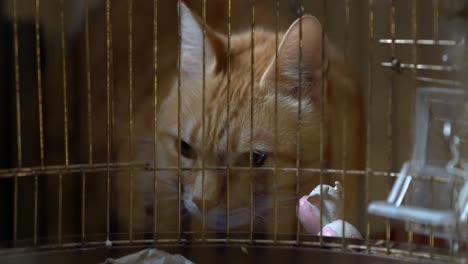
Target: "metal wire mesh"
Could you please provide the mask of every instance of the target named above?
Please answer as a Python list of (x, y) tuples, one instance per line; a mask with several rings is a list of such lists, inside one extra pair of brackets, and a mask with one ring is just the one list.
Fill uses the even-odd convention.
[[(40, 249), (130, 245), (157, 245), (170, 243), (237, 244), (314, 247), (388, 255), (401, 258), (412, 257), (451, 262), (463, 261), (466, 247), (463, 241), (440, 241), (432, 233), (426, 236), (418, 235), (389, 219), (379, 219), (368, 214), (355, 217), (361, 220), (362, 240), (347, 239), (343, 236), (333, 239), (308, 235), (295, 218), (295, 233), (285, 239), (278, 229), (280, 223), (278, 180), (281, 173), (293, 173), (295, 178), (294, 192), (297, 200), (308, 186), (300, 186), (301, 181), (309, 174), (316, 174), (320, 184), (336, 178), (346, 187), (358, 182), (364, 184), (354, 189), (343, 189), (346, 197), (356, 192), (363, 192), (361, 202), (368, 204), (389, 192), (402, 162), (408, 157), (411, 130), (404, 127), (411, 123), (416, 88), (420, 86), (462, 87), (463, 83), (455, 77), (461, 67), (446, 60), (446, 49), (465, 44), (460, 39), (451, 39), (441, 26), (440, 1), (434, 0), (431, 5), (415, 0), (404, 3), (397, 1), (324, 1), (317, 3), (302, 1), (216, 1), (186, 1), (191, 8), (200, 10), (202, 37), (202, 60), (201, 152), (205, 153), (208, 120), (205, 114), (209, 109), (206, 97), (208, 81), (207, 50), (212, 27), (226, 34), (226, 61), (227, 91), (224, 110), (229, 121), (233, 108), (231, 95), (233, 87), (231, 53), (239, 26), (250, 32), (249, 85), (249, 144), (248, 167), (229, 164), (208, 165), (203, 154), (200, 166), (183, 166), (182, 145), (177, 144), (177, 166), (158, 166), (158, 147), (163, 136), (157, 131), (168, 124), (161, 123), (158, 114), (166, 92), (164, 66), (176, 64), (177, 124), (177, 143), (183, 140), (182, 99), (184, 80), (182, 76), (182, 4), (141, 1), (101, 1), (100, 16), (90, 16), (96, 1), (84, 0), (80, 11), (72, 10), (66, 1), (35, 0), (32, 6), (17, 0), (11, 0), (4, 3), (12, 25), (11, 44), (11, 107), (0, 110), (14, 120), (2, 126), (11, 133), (8, 146), (4, 151), (12, 159), (0, 166), (0, 186), (5, 186), (8, 204), (1, 204), (0, 245), (6, 249), (33, 246)], [(254, 167), (254, 130), (259, 129), (255, 121), (254, 95), (256, 87), (256, 35), (261, 26), (270, 28), (275, 34), (273, 67), (275, 71), (274, 90), (274, 153), (281, 144), (279, 137), (278, 104), (280, 90), (278, 52), (285, 25), (297, 18), (299, 22), (297, 106), (297, 124), (302, 122), (303, 72), (303, 13), (311, 12), (321, 20), (323, 47), (327, 36), (337, 39), (347, 64), (357, 64), (362, 69), (358, 74), (363, 84), (363, 101), (366, 107), (364, 166), (360, 170), (348, 167), (353, 154), (347, 148), (350, 139), (347, 131), (352, 121), (343, 116), (340, 121), (340, 168), (327, 168), (325, 154), (326, 122), (332, 110), (325, 104), (320, 105), (320, 125), (319, 166), (313, 168), (301, 166), (303, 136), (299, 125), (296, 129), (295, 166), (281, 166), (274, 155), (272, 166)], [(259, 172), (272, 174), (273, 226), (271, 237), (255, 234), (255, 215), (254, 175)], [(230, 228), (232, 221), (230, 214), (232, 197), (230, 179), (240, 172), (249, 174), (249, 216), (248, 231), (240, 235)], [(221, 231), (208, 230), (205, 186), (214, 172), (225, 171), (225, 228)], [(184, 222), (183, 174), (201, 172), (201, 228)], [(159, 226), (166, 217), (163, 210), (168, 204), (157, 197), (165, 188), (160, 179), (165, 172), (176, 175), (177, 202), (173, 205), (175, 230), (160, 230)], [(18, 12), (32, 9), (34, 29), (33, 57), (27, 59), (28, 47), (22, 44)], [(135, 216), (147, 208), (142, 203), (143, 177), (151, 179), (151, 230), (142, 231), (140, 218)], [(75, 43), (69, 34), (69, 12), (82, 14), (82, 40)], [(77, 58), (68, 56), (81, 44), (84, 73), (75, 78), (71, 73)], [(59, 29), (55, 30), (43, 17), (43, 10), (58, 10)], [(36, 95), (30, 97), (27, 64), (34, 64)], [(46, 47), (59, 50), (48, 55), (57, 62), (45, 69), (41, 66)], [(139, 143), (141, 135), (148, 136), (145, 147), (153, 156), (142, 161)], [(129, 211), (113, 212), (114, 200), (121, 194)], [(98, 196), (89, 193), (102, 176), (105, 180)], [(117, 230), (119, 214), (127, 214), (124, 230)], [(103, 225), (90, 231), (94, 217), (104, 217)], [(320, 97), (324, 99), (329, 92), (323, 80), (320, 85)], [(124, 194), (117, 193), (115, 185), (125, 180)], [(231, 144), (231, 124), (227, 122), (227, 147)], [(82, 89), (81, 101), (75, 102), (75, 89)], [(140, 110), (145, 99), (150, 98), (145, 114)], [(96, 65), (98, 55), (105, 57), (105, 65)], [(342, 216), (350, 215), (353, 208), (343, 207)], [(350, 99), (346, 97), (341, 102), (347, 110)], [(165, 54), (170, 46), (175, 48), (175, 54)], [(137, 129), (146, 122), (144, 134)], [(147, 45), (140, 44), (141, 38), (147, 38)], [(119, 64), (125, 64), (125, 72), (120, 71)], [(149, 14), (150, 21), (146, 22), (141, 18)], [(93, 81), (100, 74), (104, 81)], [(104, 202), (93, 204), (93, 199), (100, 199)], [(37, 120), (34, 128), (27, 122)], [(120, 39), (125, 39), (126, 44), (121, 47)], [(37, 147), (27, 145), (35, 140)], [(24, 182), (32, 182), (32, 187), (27, 187)], [(322, 48), (322, 64), (326, 55)], [(52, 116), (59, 109), (59, 118)], [(125, 154), (118, 156), (116, 148)], [(120, 142), (117, 135), (125, 135)], [(340, 231), (346, 232), (344, 223)], [(140, 55), (145, 48), (148, 54)], [(60, 88), (59, 96), (53, 93)], [(47, 39), (45, 47), (40, 42)], [(322, 69), (322, 79), (327, 73)], [(431, 29), (422, 27), (429, 24)]]

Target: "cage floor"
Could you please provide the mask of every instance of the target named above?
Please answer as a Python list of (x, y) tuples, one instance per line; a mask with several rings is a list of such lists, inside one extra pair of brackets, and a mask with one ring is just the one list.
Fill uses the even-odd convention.
[[(404, 260), (400, 258), (379, 256), (371, 255), (362, 253), (344, 252), (313, 248), (249, 246), (244, 246), (202, 245), (178, 246), (170, 245), (172, 246), (158, 246), (159, 249), (175, 254), (179, 254), (196, 263), (267, 263), (271, 264), (278, 263), (335, 263), (384, 264), (403, 263), (407, 264), (414, 263), (440, 263), (434, 261), (411, 259)], [(116, 258), (142, 250), (145, 247), (138, 247), (127, 246), (123, 247), (76, 249), (45, 251), (38, 251), (8, 254), (0, 255), (0, 263), (6, 264), (29, 263), (41, 264), (42, 263), (65, 263), (69, 264), (82, 263), (103, 263), (108, 258)]]

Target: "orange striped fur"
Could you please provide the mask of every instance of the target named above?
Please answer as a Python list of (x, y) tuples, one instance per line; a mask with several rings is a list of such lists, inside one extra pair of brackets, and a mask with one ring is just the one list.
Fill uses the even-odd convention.
[[(190, 226), (183, 225), (182, 231), (194, 231), (207, 230), (248, 232), (252, 223), (255, 232), (290, 234), (296, 233), (296, 204), (300, 196), (309, 193), (320, 181), (319, 173), (294, 170), (298, 167), (305, 168), (363, 169), (364, 152), (363, 143), (365, 138), (360, 88), (339, 53), (326, 38), (322, 63), (322, 30), (319, 21), (310, 16), (303, 16), (302, 22), (296, 21), (289, 30), (278, 34), (278, 57), (275, 61), (276, 36), (274, 31), (257, 28), (254, 35), (253, 69), (252, 64), (252, 40), (250, 31), (232, 34), (229, 53), (227, 37), (206, 27), (205, 80), (203, 76), (203, 28), (200, 18), (182, 4), (182, 33), (180, 75), (180, 105), (178, 75), (173, 66), (177, 46), (174, 14), (161, 12), (161, 19), (167, 19), (169, 26), (159, 28), (157, 78), (158, 76), (157, 161), (154, 165), (154, 64), (153, 57), (154, 47), (149, 29), (152, 25), (151, 9), (135, 0), (134, 60), (133, 85), (133, 134), (130, 140), (128, 107), (129, 93), (128, 66), (126, 38), (126, 19), (113, 15), (113, 64), (111, 80), (115, 119), (112, 124), (111, 162), (144, 162), (153, 167), (177, 169), (179, 165), (188, 169), (181, 169), (180, 206), (178, 200), (178, 170), (171, 170), (120, 172), (111, 173), (111, 231), (125, 232), (153, 232), (154, 219), (157, 215), (156, 231), (160, 233), (175, 233), (179, 231), (178, 220), (179, 208), (185, 208), (180, 222), (189, 222)], [(106, 86), (104, 16), (97, 16), (95, 27), (91, 32), (91, 82), (93, 89), (93, 133), (95, 162), (104, 162), (106, 156), (105, 119)], [(88, 232), (103, 232), (105, 224), (105, 174), (88, 178)], [(363, 228), (364, 204), (361, 188), (362, 180), (352, 176), (346, 176), (345, 190), (346, 200), (346, 219), (359, 228)], [(78, 45), (78, 68), (77, 83), (80, 99), (79, 127), (87, 127), (85, 54), (84, 43)], [(250, 170), (250, 150), (265, 155), (263, 164)], [(80, 133), (76, 148), (80, 149), (80, 162), (87, 162), (87, 150), (82, 148), (82, 142), (87, 142), (87, 133)], [(179, 130), (181, 139), (191, 147), (191, 159), (179, 154)], [(126, 1), (121, 1), (112, 7), (112, 14), (126, 14)], [(299, 55), (299, 24), (302, 23), (302, 56)], [(161, 1), (160, 10), (170, 10), (171, 1)], [(339, 175), (325, 175), (326, 184), (339, 179)], [(302, 60), (301, 83), (299, 84), (299, 56)], [(221, 19), (215, 16), (208, 16), (219, 23)], [(270, 167), (281, 168), (275, 173)], [(230, 214), (227, 218), (227, 199)], [(346, 134), (346, 145), (341, 141)], [(154, 196), (155, 182), (158, 192)], [(276, 200), (277, 210), (272, 209)], [(342, 162), (344, 152), (347, 158)], [(298, 111), (300, 105), (300, 122)]]

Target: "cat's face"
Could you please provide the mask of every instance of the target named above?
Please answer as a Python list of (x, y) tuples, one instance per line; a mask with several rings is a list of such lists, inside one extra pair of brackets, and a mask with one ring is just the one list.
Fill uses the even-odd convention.
[[(177, 78), (170, 94), (161, 107), (159, 115), (158, 167), (181, 167), (182, 198), (185, 207), (191, 215), (201, 219), (203, 211), (208, 227), (224, 230), (228, 220), (230, 228), (249, 224), (252, 205), (254, 221), (264, 221), (263, 216), (272, 209), (275, 187), (278, 205), (294, 210), (296, 202), (296, 172), (298, 153), (301, 167), (316, 167), (319, 162), (320, 134), (320, 93), (322, 68), (321, 27), (316, 19), (308, 16), (303, 18), (303, 57), (299, 55), (299, 22), (294, 23), (285, 35), (280, 35), (281, 44), (275, 61), (275, 33), (256, 31), (253, 74), (251, 64), (251, 40), (250, 33), (234, 35), (231, 40), (231, 54), (227, 55), (226, 38), (207, 29), (205, 57), (205, 78), (203, 78), (203, 32), (197, 18), (182, 4), (182, 47), (180, 86)], [(177, 178), (177, 171), (165, 172), (174, 184)], [(301, 78), (298, 70), (299, 56), (302, 62)], [(291, 170), (272, 171), (274, 166)], [(297, 147), (299, 129), (301, 148)], [(229, 206), (229, 217), (225, 214)]]

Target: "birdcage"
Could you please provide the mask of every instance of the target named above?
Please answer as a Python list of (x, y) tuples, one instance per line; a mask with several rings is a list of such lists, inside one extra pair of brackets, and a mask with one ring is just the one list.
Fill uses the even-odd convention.
[[(466, 71), (467, 2), (462, 0), (366, 0), (301, 1), (297, 0), (186, 0), (182, 1), (110, 0), (8, 0), (0, 3), (0, 174), (0, 263), (103, 263), (112, 258), (117, 263), (143, 263), (144, 259), (158, 263), (254, 263), (258, 262), (403, 263), (467, 263), (468, 200)], [(223, 127), (223, 133), (212, 135), (212, 127)], [(199, 87), (199, 97), (187, 88)], [(291, 79), (296, 82), (286, 92)], [(219, 151), (209, 152), (214, 145)]]

